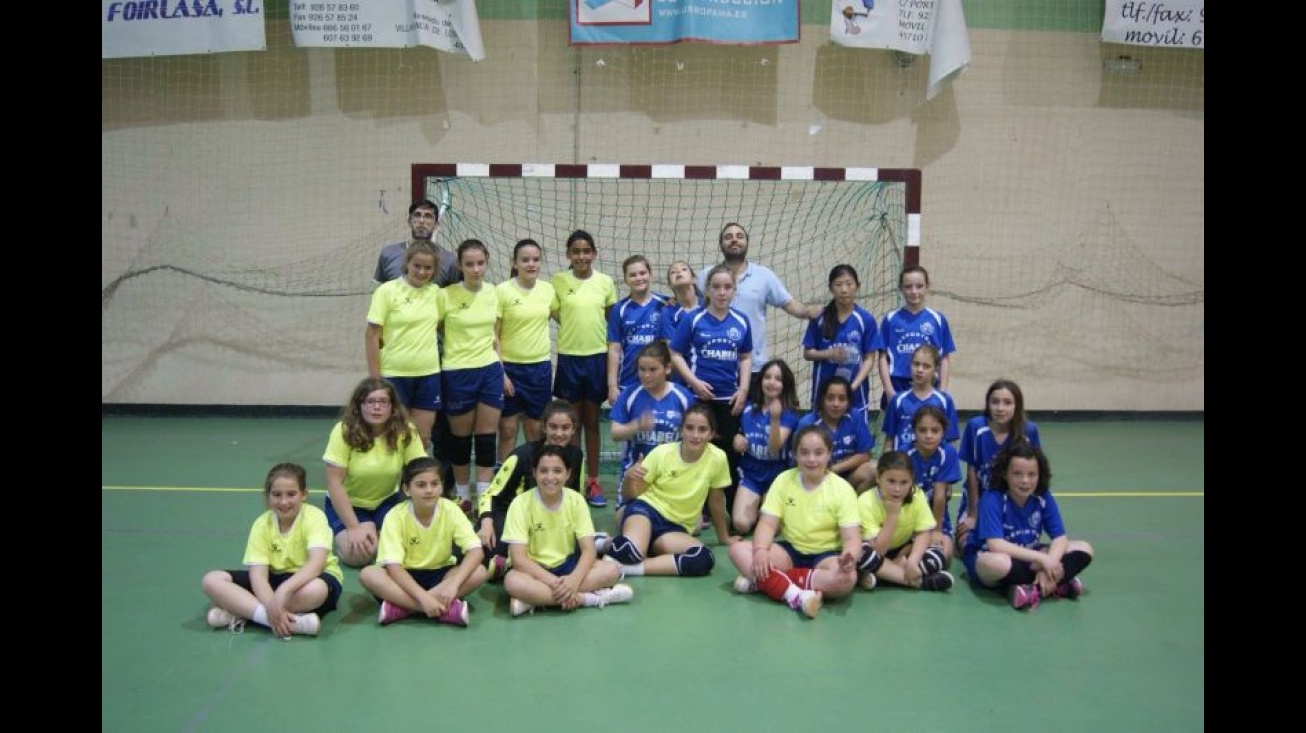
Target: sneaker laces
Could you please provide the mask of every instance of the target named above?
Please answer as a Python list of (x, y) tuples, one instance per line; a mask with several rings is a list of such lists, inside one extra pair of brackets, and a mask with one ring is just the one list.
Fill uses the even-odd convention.
[(232, 620), (228, 625), (229, 631), (233, 634), (243, 634), (246, 624), (246, 620), (238, 617)]

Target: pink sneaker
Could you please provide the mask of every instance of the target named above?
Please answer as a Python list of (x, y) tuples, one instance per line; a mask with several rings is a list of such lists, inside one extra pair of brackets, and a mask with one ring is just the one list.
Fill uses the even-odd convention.
[(378, 621), (380, 625), (386, 625), (410, 616), (412, 612), (400, 606), (393, 604), (386, 600), (382, 600), (378, 616)]
[(1069, 581), (1060, 583), (1056, 585), (1053, 595), (1058, 598), (1072, 599), (1076, 599), (1084, 592), (1084, 587), (1081, 580), (1076, 576)]
[(470, 613), (466, 602), (461, 599), (455, 598), (451, 602), (444, 613), (439, 616), (436, 620), (441, 623), (462, 627), (467, 627)]
[(1017, 610), (1031, 610), (1037, 607), (1040, 602), (1040, 594), (1038, 588), (1033, 585), (1018, 584), (1010, 587), (1008, 593), (1008, 599), (1011, 606)]

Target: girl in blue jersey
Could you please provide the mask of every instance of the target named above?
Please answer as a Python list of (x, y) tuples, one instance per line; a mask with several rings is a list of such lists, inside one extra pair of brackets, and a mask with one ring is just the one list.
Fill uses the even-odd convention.
[(440, 288), (432, 282), (439, 257), (434, 248), (421, 241), (408, 248), (404, 256), (404, 275), (379, 286), (372, 294), (365, 333), (365, 352), (369, 374), (373, 377), (384, 377), (393, 384), (401, 402), (406, 408), (425, 446), (430, 446), (432, 430), (441, 402), (440, 354), (435, 337), (440, 319)]
[(948, 510), (951, 486), (961, 480), (961, 466), (957, 450), (943, 441), (949, 420), (942, 410), (934, 405), (923, 405), (913, 416), (914, 445), (906, 452), (912, 463), (916, 483), (923, 491), (932, 508), (935, 525), (929, 532), (927, 542), (930, 552), (936, 552), (943, 569), (951, 562), (954, 550), (951, 519)]
[(739, 426), (738, 419), (746, 403), (751, 379), (752, 330), (748, 320), (741, 312), (730, 307), (736, 290), (735, 275), (725, 264), (713, 267), (707, 277), (708, 305), (683, 317), (671, 342), (673, 364), (693, 393), (712, 408), (716, 432), (715, 443), (729, 459), (730, 483), (726, 496), (727, 506), (733, 506), (738, 479), (738, 455), (731, 444)]
[(945, 441), (950, 442), (957, 440), (959, 436), (955, 403), (951, 395), (945, 391), (934, 386), (940, 359), (939, 349), (930, 344), (921, 344), (913, 353), (911, 358), (912, 380), (910, 390), (900, 392), (891, 399), (885, 409), (882, 431), (885, 435), (884, 450), (907, 450), (914, 444), (911, 418), (922, 405), (931, 404), (940, 407), (949, 420)]
[(565, 610), (627, 602), (633, 597), (633, 590), (627, 585), (619, 583), (620, 567), (610, 559), (598, 559), (595, 547), (595, 533), (589, 510), (583, 497), (565, 487), (570, 472), (563, 447), (545, 444), (533, 456), (533, 470), (536, 488), (516, 496), (509, 509), (502, 540), (509, 545), (512, 568), (504, 578), (504, 588), (510, 597), (510, 613), (515, 617), (531, 612), (537, 607), (559, 607)]
[(870, 457), (875, 442), (865, 419), (855, 418), (849, 411), (851, 392), (849, 380), (838, 375), (824, 380), (818, 388), (817, 401), (812, 411), (802, 417), (798, 424), (798, 429), (811, 425), (820, 425), (829, 432), (832, 440), (831, 463), (832, 472), (849, 482), (859, 493), (870, 487), (875, 481), (875, 461)]
[(499, 307), (497, 289), (485, 280), (489, 249), (480, 240), (468, 239), (458, 245), (457, 258), (464, 279), (443, 289), (441, 320), (445, 346), (442, 392), (450, 427), (449, 460), (453, 467), (456, 496), (464, 513), (475, 517), (472, 500), (470, 463), (475, 446), (475, 478), (477, 493), (483, 492), (491, 479), (498, 456), (495, 444), (499, 419), (504, 403), (504, 372), (496, 336)]
[(483, 550), (469, 520), (456, 504), (444, 498), (440, 464), (435, 458), (419, 457), (405, 466), (401, 487), (408, 500), (396, 507), (383, 527), (377, 554), (377, 563), (361, 569), (358, 580), (381, 602), (377, 621), (384, 626), (418, 612), (441, 623), (462, 627), (468, 626), (470, 612), (465, 597), (487, 581), (487, 570), (482, 566)]
[(821, 382), (832, 376), (841, 376), (849, 380), (852, 392), (851, 412), (866, 412), (869, 406), (870, 378), (877, 364), (879, 351), (883, 348), (874, 316), (855, 302), (860, 284), (857, 272), (851, 265), (841, 264), (831, 269), (828, 278), (828, 287), (833, 296), (820, 317), (810, 321), (802, 341), (804, 358), (814, 363), (811, 382), (811, 404), (817, 404), (817, 391)]
[(1068, 539), (1057, 503), (1050, 490), (1051, 474), (1047, 458), (1039, 448), (1026, 441), (1010, 443), (995, 457), (992, 467), (993, 487), (980, 496), (975, 530), (968, 536), (963, 559), (971, 579), (981, 586), (1005, 593), (1012, 607), (1018, 610), (1035, 608), (1044, 597), (1078, 598), (1084, 589), (1078, 575), (1093, 561), (1093, 548), (1085, 541)]
[(734, 438), (733, 449), (740, 454), (740, 483), (731, 512), (734, 529), (741, 534), (749, 533), (757, 522), (762, 501), (775, 478), (793, 465), (789, 439), (799, 422), (795, 375), (783, 359), (771, 359), (760, 369), (750, 388), (750, 399), (741, 416), (739, 432)]
[(614, 406), (622, 391), (640, 384), (637, 372), (637, 358), (642, 348), (658, 339), (662, 312), (667, 296), (651, 291), (651, 267), (644, 255), (632, 255), (622, 262), (623, 277), (631, 295), (619, 300), (609, 312), (607, 322), (608, 355), (607, 368), (608, 402)]
[(918, 264), (904, 267), (899, 277), (899, 286), (905, 305), (886, 314), (881, 322), (880, 335), (884, 356), (878, 363), (883, 391), (882, 406), (897, 394), (911, 387), (912, 381), (910, 359), (918, 346), (927, 343), (935, 345), (941, 357), (937, 371), (938, 387), (944, 391), (948, 389), (950, 370), (950, 356), (956, 349), (947, 319), (942, 313), (924, 306), (929, 285), (928, 272)]
[(730, 547), (730, 557), (740, 574), (733, 583), (736, 593), (761, 592), (776, 601), (784, 602), (810, 619), (816, 615), (825, 599), (850, 595), (857, 581), (856, 560), (862, 548), (857, 496), (850, 485), (829, 470), (831, 443), (829, 432), (811, 424), (799, 430), (794, 439), (798, 466), (778, 475), (766, 497), (753, 540), (737, 542)]
[(619, 493), (618, 510), (623, 505), (626, 497), (636, 495), (642, 487), (627, 487), (626, 474), (635, 462), (652, 451), (656, 446), (677, 440), (682, 419), (689, 407), (697, 401), (686, 388), (668, 381), (671, 360), (669, 348), (664, 341), (656, 340), (642, 348), (637, 358), (639, 385), (623, 390), (612, 403), (610, 414), (612, 439), (616, 442), (625, 442), (618, 478)]
[(519, 240), (513, 248), (511, 278), (497, 286), (499, 307), (495, 334), (503, 358), (504, 376), (503, 381), (504, 403), (498, 426), (498, 457), (500, 465), (514, 449), (520, 424), (526, 443), (542, 438), (541, 422), (543, 413), (551, 398), (552, 370), (549, 326), (555, 291), (550, 283), (538, 280), (542, 262), (542, 248), (534, 239)]
[[(664, 306), (660, 324), (660, 338), (669, 342), (673, 337), (678, 324), (685, 314), (693, 311), (702, 305), (702, 298), (696, 284), (696, 273), (690, 264), (683, 260), (677, 260), (670, 265), (667, 272), (668, 285), (673, 295)], [(680, 378), (678, 374), (672, 374), (676, 379)]]
[(679, 441), (660, 445), (638, 460), (627, 473), (629, 485), (639, 490), (627, 502), (619, 519), (618, 532), (606, 546), (607, 556), (622, 564), (624, 576), (657, 575), (707, 576), (715, 565), (714, 553), (693, 536), (706, 501), (720, 544), (725, 547), (739, 539), (729, 533), (724, 492), (730, 481), (727, 459), (723, 451), (712, 443), (714, 428), (712, 406), (700, 402), (689, 406), (682, 421)]
[(944, 570), (945, 561), (938, 549), (929, 546), (931, 534), (936, 526), (931, 505), (915, 480), (912, 461), (906, 453), (899, 451), (886, 451), (880, 456), (876, 487), (858, 497), (861, 533), (864, 539), (858, 563), (859, 585), (868, 590), (875, 588), (880, 580), (903, 586), (932, 591), (948, 591), (954, 584), (954, 577)]
[(611, 308), (617, 301), (615, 285), (609, 276), (594, 269), (593, 263), (598, 253), (593, 236), (583, 230), (575, 230), (568, 238), (565, 251), (570, 264), (569, 270), (554, 273), (550, 281), (555, 291), (554, 316), (559, 324), (557, 336), (557, 364), (553, 394), (572, 403), (581, 418), (581, 429), (574, 438), (576, 445), (583, 447), (587, 462), (586, 499), (593, 507), (607, 506), (604, 491), (598, 480), (600, 443), (600, 406), (608, 396), (606, 323)]
[(202, 589), (215, 605), (206, 613), (209, 626), (241, 633), (247, 620), (266, 627), (281, 638), (288, 638), (293, 634), (316, 635), (320, 628), (320, 617), (334, 609), (341, 594), (343, 575), (332, 549), (332, 537), (323, 511), (306, 503), (308, 493), (304, 467), (293, 463), (281, 463), (270, 469), (264, 484), (266, 511), (257, 518), (251, 527), (245, 549), (243, 570), (212, 570), (203, 576)]
[(961, 460), (967, 464), (965, 483), (965, 491), (962, 495), (957, 515), (956, 548), (965, 548), (966, 535), (975, 526), (975, 517), (969, 508), (977, 505), (981, 494), (991, 487), (991, 464), (994, 457), (1004, 446), (1027, 440), (1037, 447), (1042, 445), (1036, 423), (1027, 419), (1022, 389), (1010, 379), (998, 379), (991, 384), (986, 393), (983, 414), (970, 418), (962, 435), (959, 450)]

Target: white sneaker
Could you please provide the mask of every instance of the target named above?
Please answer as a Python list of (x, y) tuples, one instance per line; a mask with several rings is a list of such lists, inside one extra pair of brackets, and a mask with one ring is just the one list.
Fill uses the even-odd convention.
[(237, 634), (243, 633), (244, 627), (246, 623), (245, 619), (240, 618), (220, 607), (215, 606), (210, 608), (207, 614), (207, 623), (214, 628), (228, 628), (232, 633)]
[(513, 617), (518, 617), (527, 614), (532, 613), (535, 607), (515, 597), (510, 599), (510, 612)]
[(823, 597), (821, 591), (809, 590), (803, 590), (790, 602), (790, 606), (808, 618), (815, 618), (821, 609), (823, 602)]
[(320, 630), (320, 617), (315, 613), (310, 612), (298, 614), (293, 626), (293, 633), (301, 635), (316, 636)]
[(618, 583), (611, 587), (598, 590), (594, 592), (600, 599), (599, 608), (612, 604), (629, 602), (633, 597), (633, 589), (628, 585), (622, 583)]
[(749, 578), (741, 575), (736, 577), (733, 583), (733, 589), (735, 593), (744, 594), (756, 593), (758, 590), (756, 582)]
[(878, 582), (877, 576), (873, 573), (869, 572), (860, 577), (857, 585), (866, 590), (872, 590), (877, 586)]

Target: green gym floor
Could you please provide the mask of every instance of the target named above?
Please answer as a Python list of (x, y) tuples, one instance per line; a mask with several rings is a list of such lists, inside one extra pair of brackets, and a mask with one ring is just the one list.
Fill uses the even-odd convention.
[[(271, 465), (289, 459), (308, 468), (312, 501), (320, 507), (325, 483), (321, 457), (333, 419), (102, 417), (102, 729), (106, 731), (454, 731), (744, 731), (887, 730), (908, 733), (1195, 731), (1204, 730), (1204, 424), (1202, 420), (1039, 422), (1069, 535), (1093, 543), (1097, 558), (1082, 576), (1088, 592), (1077, 601), (1051, 600), (1031, 612), (1015, 612), (998, 596), (961, 583), (949, 593), (935, 594), (883, 587), (831, 603), (812, 621), (760, 596), (736, 596), (729, 590), (735, 571), (723, 549), (709, 578), (634, 578), (630, 605), (510, 618), (501, 585), (487, 585), (473, 595), (470, 628), (461, 629), (410, 619), (381, 629), (376, 622), (376, 605), (349, 568), (339, 609), (325, 618), (320, 636), (282, 641), (256, 626), (239, 635), (207, 627), (200, 578), (209, 569), (239, 567), (249, 525), (263, 507), (259, 486)], [(592, 510), (598, 530), (612, 530), (612, 508)], [(613, 466), (604, 465), (603, 482), (611, 490)], [(958, 560), (950, 570), (961, 579), (965, 570)]]

